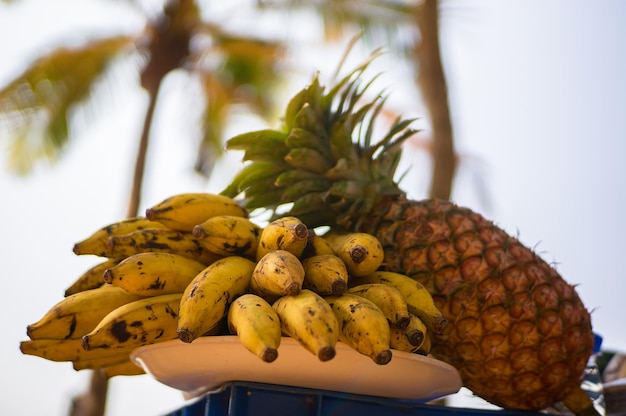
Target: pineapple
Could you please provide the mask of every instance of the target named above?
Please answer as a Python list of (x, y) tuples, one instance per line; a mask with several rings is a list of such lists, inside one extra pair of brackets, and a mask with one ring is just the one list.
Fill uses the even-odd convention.
[(373, 142), (374, 123), (385, 101), (380, 96), (362, 105), (364, 95), (371, 83), (363, 85), (361, 81), (369, 60), (326, 91), (317, 78), (288, 102), (281, 130), (262, 130), (235, 136), (227, 142), (227, 149), (242, 150), (246, 164), (223, 193), (234, 198), (241, 194), (247, 209), (267, 209), (300, 217), (310, 228), (327, 226), (335, 230), (368, 232), (378, 237), (385, 249), (384, 269), (407, 274), (427, 286), (450, 324), (444, 333), (435, 337), (431, 354), (457, 368), (466, 387), (482, 398), (503, 408), (537, 410), (562, 402), (576, 414), (595, 414), (590, 401), (580, 387), (580, 378), (592, 350), (593, 338), (590, 316), (573, 286), (565, 282), (555, 270), (530, 249), (476, 212), (443, 200), (410, 201), (394, 179), (404, 141), (415, 132), (409, 128), (411, 120), (397, 119), (381, 139)]

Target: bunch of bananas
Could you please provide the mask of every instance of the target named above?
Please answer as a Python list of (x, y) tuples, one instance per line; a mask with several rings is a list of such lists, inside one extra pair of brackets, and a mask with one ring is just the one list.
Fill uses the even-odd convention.
[(175, 195), (147, 209), (146, 216), (123, 220), (100, 229), (74, 246), (74, 254), (97, 256), (102, 260), (77, 278), (65, 291), (65, 296), (38, 321), (26, 327), (29, 339), (20, 343), (21, 352), (50, 360), (72, 362), (74, 369), (102, 369), (107, 376), (143, 374), (144, 370), (130, 361), (130, 352), (141, 346), (176, 339), (189, 343), (202, 336), (233, 334), (237, 336), (244, 347), (267, 363), (277, 359), (281, 336), (292, 337), (323, 362), (335, 357), (335, 343), (341, 341), (381, 365), (391, 361), (393, 350), (429, 354), (431, 335), (442, 332), (447, 322), (424, 287), (408, 276), (381, 270), (384, 252), (380, 243), (374, 236), (363, 233), (317, 233), (296, 217), (279, 218), (261, 226), (251, 221), (247, 211), (231, 198), (209, 193), (187, 193)]

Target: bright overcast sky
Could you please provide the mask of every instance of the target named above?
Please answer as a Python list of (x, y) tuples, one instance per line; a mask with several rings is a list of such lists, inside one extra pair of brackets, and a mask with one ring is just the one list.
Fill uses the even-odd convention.
[[(461, 162), (453, 199), (486, 215), (551, 261), (569, 282), (578, 284), (578, 292), (592, 313), (594, 329), (604, 337), (604, 348), (626, 350), (626, 334), (622, 320), (626, 279), (621, 268), (626, 221), (622, 212), (626, 201), (626, 170), (622, 161), (626, 153), (623, 119), (626, 106), (626, 2), (604, 0), (506, 1), (455, 1), (442, 1), (445, 7), (443, 24), (445, 57), (450, 86), (457, 144)], [(66, 416), (69, 397), (85, 389), (88, 375), (74, 372), (68, 363), (55, 363), (21, 354), (18, 347), (27, 327), (62, 297), (63, 290), (84, 270), (94, 264), (93, 259), (79, 258), (70, 251), (74, 243), (99, 228), (124, 217), (139, 125), (145, 106), (145, 97), (128, 83), (126, 90), (107, 101), (106, 115), (96, 118), (67, 151), (64, 158), (53, 168), (41, 167), (24, 179), (7, 174), (4, 157), (1, 161), (0, 188), (4, 196), (0, 208), (4, 228), (0, 235), (7, 306), (1, 318), (5, 333), (0, 351), (3, 372), (0, 377), (5, 390), (0, 406), (1, 415)], [(109, 21), (127, 22), (119, 16), (105, 13), (108, 8), (81, 1), (39, 1), (24, 1), (25, 7), (0, 6), (0, 83), (6, 82), (43, 45), (51, 43), (59, 33), (68, 38), (66, 19), (83, 28), (108, 27)], [(180, 137), (180, 127), (159, 121), (148, 161), (147, 180), (141, 209), (174, 193), (198, 189), (219, 192), (228, 175), (205, 185), (189, 172), (194, 146)], [(116, 379), (110, 385), (109, 415), (154, 416), (182, 405), (182, 395), (146, 376)], [(425, 197), (425, 179), (409, 175), (406, 185), (412, 197)], [(176, 92), (172, 86), (173, 104), (161, 109), (163, 114), (176, 114)], [(418, 153), (407, 152), (408, 163), (424, 160)], [(52, 3), (65, 5), (66, 18), (52, 7)], [(402, 94), (402, 85), (391, 85), (390, 94)], [(320, 63), (320, 67), (332, 67), (334, 62)], [(132, 28), (136, 21), (129, 17), (127, 24)], [(406, 111), (413, 117), (416, 107)]]

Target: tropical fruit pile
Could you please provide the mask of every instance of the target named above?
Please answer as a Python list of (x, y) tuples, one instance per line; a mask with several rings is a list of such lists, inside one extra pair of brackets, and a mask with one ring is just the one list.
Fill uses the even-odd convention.
[[(87, 287), (101, 286), (103, 277), (112, 283), (95, 290), (110, 290), (142, 279), (126, 276), (120, 271), (141, 269), (145, 261), (126, 260), (144, 250), (191, 258), (207, 268), (189, 266), (188, 280), (163, 298), (144, 297), (167, 289), (169, 278), (164, 277), (144, 283), (139, 318), (118, 318), (112, 311), (93, 329), (80, 326), (74, 315), (57, 317), (65, 341), (37, 340), (36, 323), (28, 329), (32, 339), (22, 344), (23, 352), (52, 356), (54, 342), (71, 344), (64, 359), (80, 364), (100, 351), (126, 358), (123, 348), (177, 337), (186, 342), (221, 330), (224, 315), (230, 331), (241, 334), (242, 343), (268, 361), (274, 357), (276, 348), (254, 328), (276, 327), (277, 314), (281, 332), (294, 337), (321, 359), (332, 359), (332, 341), (341, 339), (382, 365), (391, 358), (390, 349), (425, 352), (457, 368), (466, 387), (489, 402), (510, 409), (543, 410), (560, 401), (576, 415), (597, 414), (589, 397), (581, 388), (581, 378), (594, 345), (591, 317), (575, 288), (534, 251), (477, 212), (443, 199), (410, 200), (396, 178), (404, 142), (413, 135), (412, 120), (394, 119), (386, 129), (378, 125), (386, 97), (365, 98), (372, 82), (362, 80), (370, 59), (326, 90), (317, 77), (288, 102), (280, 128), (247, 132), (227, 140), (226, 148), (243, 153), (244, 165), (221, 194), (232, 211), (218, 213), (241, 219), (211, 220), (193, 213), (200, 212), (191, 199), (173, 209), (154, 207), (146, 211), (146, 219), (134, 219), (102, 229), (100, 242), (77, 244), (76, 251), (101, 255), (109, 259), (94, 271), (95, 284), (85, 277)], [(274, 231), (274, 225), (261, 228), (247, 222), (245, 210), (251, 213), (258, 209), (271, 214), (269, 220), (290, 224), (289, 231)], [(137, 303), (129, 302), (120, 309), (128, 311)], [(144, 229), (121, 232), (124, 226)], [(329, 230), (319, 236), (309, 230)], [(210, 309), (202, 306), (208, 300), (214, 304)], [(292, 239), (297, 250), (286, 248)], [(140, 227), (132, 222), (151, 221)], [(302, 328), (315, 328), (312, 334)]]
[(143, 370), (130, 362), (129, 353), (138, 347), (174, 339), (189, 343), (202, 336), (236, 334), (244, 347), (264, 361), (271, 362), (277, 358), (282, 335), (293, 337), (323, 362), (334, 358), (336, 342), (342, 341), (378, 364), (387, 364), (392, 358), (392, 349), (425, 354), (429, 352), (432, 331), (442, 332), (447, 322), (424, 286), (405, 275), (379, 270), (384, 254), (381, 243), (368, 233), (331, 233), (321, 236), (296, 217), (288, 216), (268, 221), (263, 227), (250, 219), (247, 211), (231, 198), (210, 193), (187, 193), (175, 195), (146, 210), (146, 216), (124, 220), (104, 227), (74, 246), (75, 254), (102, 256), (103, 260), (78, 278), (66, 291), (65, 296), (38, 321), (26, 327), (29, 338), (21, 343), (22, 352), (55, 361), (71, 361), (75, 369), (102, 369), (108, 376), (142, 374)]

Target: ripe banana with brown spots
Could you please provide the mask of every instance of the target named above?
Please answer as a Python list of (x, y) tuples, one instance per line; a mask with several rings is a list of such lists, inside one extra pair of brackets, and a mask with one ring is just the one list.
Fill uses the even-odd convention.
[(103, 285), (105, 282), (103, 278), (103, 274), (105, 270), (117, 264), (121, 260), (113, 259), (109, 259), (100, 262), (91, 267), (84, 272), (65, 290), (64, 294), (66, 297), (80, 292), (97, 288)]
[(261, 232), (261, 227), (256, 224), (246, 217), (227, 215), (219, 215), (208, 219), (200, 224), (194, 226), (192, 233), (193, 237), (199, 240), (204, 247), (213, 252), (224, 256), (235, 255), (255, 259)]
[(240, 206), (235, 200), (220, 194), (204, 193), (199, 192), (195, 193), (182, 193), (174, 195), (146, 209), (146, 217), (151, 220), (157, 221), (172, 229), (187, 232), (191, 232), (194, 226), (200, 224), (210, 218), (219, 215), (228, 215), (244, 217), (248, 216), (247, 210)]
[(296, 295), (302, 288), (305, 271), (301, 262), (295, 255), (288, 251), (284, 250), (273, 250), (261, 258), (256, 264), (252, 273), (249, 290), (253, 293), (258, 295), (272, 302), (281, 296), (288, 295)]
[(147, 228), (166, 228), (166, 226), (156, 221), (152, 221), (144, 217), (132, 217), (108, 225), (96, 231), (88, 237), (76, 243), (73, 248), (73, 252), (78, 255), (92, 254), (102, 257), (107, 257), (107, 246), (108, 238), (115, 235), (120, 235)]
[(389, 285), (374, 283), (369, 284), (360, 282), (361, 279), (357, 279), (357, 284), (347, 290), (350, 293), (356, 294), (369, 300), (376, 304), (381, 310), (386, 317), (390, 324), (399, 328), (406, 328), (411, 319), (406, 300), (400, 291), (394, 287)]
[(316, 234), (314, 230), (309, 230), (309, 236), (307, 240), (307, 243), (301, 257), (303, 259), (317, 255), (336, 255), (330, 244), (325, 238), (317, 234)]
[(426, 326), (420, 318), (412, 314), (411, 313), (409, 324), (404, 328), (399, 328), (395, 326), (390, 326), (391, 336), (391, 340), (390, 344), (393, 349), (414, 353), (419, 351), (423, 346), (428, 333)]
[(338, 321), (340, 330), (339, 339), (356, 351), (371, 358), (376, 364), (383, 365), (388, 364), (392, 358), (390, 343), (390, 330), (388, 321), (381, 310), (374, 303), (367, 299), (351, 293), (345, 293), (338, 296), (328, 296), (324, 298), (331, 307)]
[(304, 278), (303, 287), (310, 289), (322, 295), (338, 295), (344, 293), (348, 286), (348, 272), (344, 262), (337, 256), (330, 254), (317, 255), (303, 259), (302, 264), (304, 268)]
[(94, 329), (82, 337), (82, 345), (85, 350), (129, 348), (141, 346), (169, 340), (176, 338), (176, 330), (178, 319), (178, 312), (182, 293), (162, 295), (145, 298), (131, 302), (117, 308), (105, 316)]
[(329, 304), (319, 294), (307, 289), (303, 289), (295, 296), (284, 296), (275, 301), (272, 306), (279, 316), (283, 333), (295, 339), (307, 350), (316, 356), (321, 361), (327, 361), (333, 359), (336, 353), (335, 346), (339, 337), (340, 330), (338, 322)]
[(94, 289), (79, 292), (64, 298), (47, 311), (38, 321), (27, 326), (27, 335), (32, 339), (58, 339), (79, 338), (95, 328), (102, 319), (111, 311), (125, 304), (142, 298), (142, 296), (130, 293), (119, 287), (108, 285), (104, 285)]
[(105, 270), (102, 277), (106, 283), (119, 287), (131, 293), (143, 296), (153, 296), (177, 293), (182, 293), (194, 277), (207, 266), (202, 263), (173, 253), (163, 252), (146, 252), (135, 254), (126, 258), (117, 264)]
[(425, 334), (424, 341), (420, 347), (416, 352), (417, 353), (423, 355), (429, 355), (431, 350), (432, 344), (432, 336), (430, 332), (426, 332)]
[(257, 251), (256, 259), (259, 260), (268, 253), (275, 250), (284, 250), (288, 251), (297, 257), (301, 256), (306, 246), (309, 234), (308, 228), (298, 217), (288, 216), (273, 220), (262, 230)]
[(122, 351), (118, 354), (97, 358), (72, 361), (72, 365), (74, 370), (78, 371), (86, 369), (99, 369), (118, 364), (128, 361), (130, 353), (129, 351)]
[(259, 296), (250, 293), (246, 293), (236, 298), (230, 305), (227, 316), (227, 323), (230, 333), (237, 335), (240, 342), (245, 348), (260, 358), (264, 362), (273, 362), (278, 356), (278, 350), (282, 337), (280, 320), (276, 312), (268, 302)]
[(128, 376), (141, 375), (145, 374), (145, 370), (141, 367), (136, 364), (129, 359), (126, 360), (126, 361), (108, 366), (103, 367), (103, 373), (106, 378), (111, 378), (117, 376)]
[(397, 288), (403, 295), (407, 303), (409, 312), (419, 317), (434, 334), (442, 334), (448, 323), (447, 319), (443, 316), (442, 312), (437, 308), (431, 295), (423, 285), (408, 276), (399, 273), (387, 271), (377, 271), (360, 278), (359, 281), (365, 283), (383, 283)]
[(189, 343), (215, 328), (226, 316), (228, 306), (234, 299), (247, 291), (255, 264), (253, 261), (239, 256), (229, 256), (221, 259), (208, 266), (193, 279), (183, 293), (180, 304), (177, 332), (178, 338), (184, 342)]
[(118, 357), (122, 354), (129, 354), (135, 347), (131, 347), (124, 349), (105, 349), (85, 350), (82, 345), (82, 339), (78, 338), (72, 339), (47, 339), (25, 340), (20, 342), (20, 349), (23, 354), (40, 357), (51, 361), (60, 362), (64, 362), (69, 361), (73, 362)]
[(180, 255), (207, 265), (212, 263), (223, 256), (214, 253), (203, 247), (198, 240), (194, 239), (191, 233), (179, 231), (168, 228), (153, 228), (139, 230), (126, 234), (109, 237), (107, 244), (108, 251), (107, 256), (111, 258), (123, 259), (139, 253), (148, 252), (166, 252)]
[(357, 232), (351, 233), (340, 233), (332, 232), (324, 236), (331, 246), (336, 255), (344, 261), (351, 276), (360, 277), (374, 272), (381, 266), (384, 258), (384, 251), (380, 242), (376, 237), (370, 234)]

